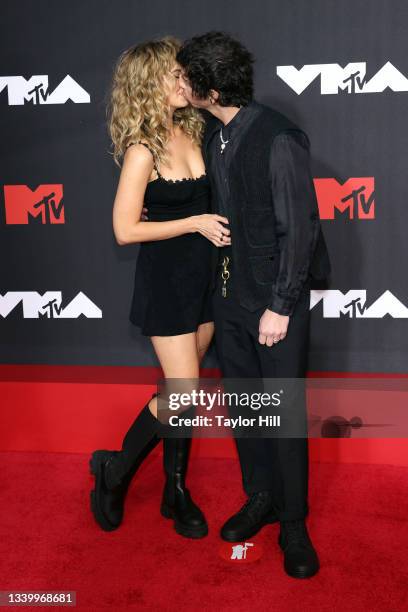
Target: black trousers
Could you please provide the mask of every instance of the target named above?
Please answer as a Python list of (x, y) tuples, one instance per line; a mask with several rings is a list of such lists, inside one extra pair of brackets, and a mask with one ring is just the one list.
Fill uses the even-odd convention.
[[(217, 268), (217, 280), (212, 300), (215, 328), (216, 347), (223, 378), (304, 378), (306, 373), (309, 336), (310, 310), (310, 280), (306, 283), (293, 314), (289, 320), (288, 331), (285, 339), (270, 347), (259, 343), (259, 321), (266, 307), (253, 312), (248, 311), (239, 304), (235, 288), (235, 271), (231, 260), (229, 264), (230, 277), (227, 281), (227, 294), (224, 298), (221, 293), (222, 282), (221, 275), (222, 267)], [(288, 438), (246, 438), (235, 438), (240, 462), (244, 490), (249, 495), (262, 490), (271, 490), (274, 495), (274, 506), (279, 520), (291, 520), (304, 518), (308, 515), (308, 437)], [(303, 413), (306, 419), (306, 403)]]

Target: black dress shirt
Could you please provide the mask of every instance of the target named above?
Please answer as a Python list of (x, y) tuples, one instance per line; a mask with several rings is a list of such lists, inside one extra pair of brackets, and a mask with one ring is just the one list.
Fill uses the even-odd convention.
[[(269, 170), (280, 255), (280, 263), (278, 275), (273, 285), (271, 301), (267, 308), (282, 315), (292, 315), (299, 294), (297, 290), (299, 283), (307, 280), (312, 256), (304, 240), (297, 239), (309, 222), (309, 208), (302, 205), (302, 200), (315, 196), (313, 180), (310, 171), (309, 142), (305, 132), (283, 131), (275, 137), (271, 148)], [(242, 107), (230, 122), (224, 126), (220, 121), (220, 127), (224, 141), (229, 140), (221, 154), (220, 130), (217, 130), (210, 143), (210, 169), (213, 175), (216, 188), (215, 201), (218, 214), (228, 217), (229, 208), (235, 204), (230, 199), (228, 184), (228, 171), (231, 160), (240, 142), (242, 135), (259, 112), (258, 104), (254, 100), (247, 107)], [(231, 246), (219, 248), (219, 257), (231, 253)], [(231, 243), (234, 238), (231, 231)]]

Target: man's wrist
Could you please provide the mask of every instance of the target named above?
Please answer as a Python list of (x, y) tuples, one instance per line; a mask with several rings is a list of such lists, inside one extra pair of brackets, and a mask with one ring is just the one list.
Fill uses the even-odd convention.
[(285, 296), (286, 297), (279, 296), (281, 295), (274, 294), (271, 301), (267, 306), (268, 309), (278, 314), (286, 316), (291, 316), (293, 313), (295, 307), (296, 301), (292, 298)]
[(290, 317), (292, 315), (281, 313), (283, 312), (278, 312), (275, 310), (270, 306), (266, 306), (266, 310), (267, 310), (273, 314), (276, 314), (283, 317), (286, 316), (286, 317)]

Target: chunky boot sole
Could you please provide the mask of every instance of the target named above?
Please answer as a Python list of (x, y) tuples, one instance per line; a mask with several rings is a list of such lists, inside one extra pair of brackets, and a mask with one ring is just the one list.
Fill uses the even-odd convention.
[(309, 578), (313, 576), (318, 572), (320, 568), (318, 566), (317, 568), (312, 570), (306, 571), (299, 571), (301, 570), (295, 571), (291, 571), (289, 572), (285, 567), (285, 570), (286, 574), (292, 577), (297, 578), (304, 579)]
[[(320, 569), (320, 564), (317, 560), (317, 564), (312, 568), (308, 570), (303, 569), (294, 570), (290, 570), (284, 562), (284, 569), (287, 575), (296, 578), (304, 579), (305, 578), (309, 578), (315, 575)], [(278, 544), (282, 552), (284, 557), (284, 550), (282, 544), (281, 538), (279, 535), (278, 540)]]
[(102, 478), (102, 462), (110, 455), (109, 451), (95, 451), (92, 455), (89, 464), (91, 474), (95, 476), (95, 489), (91, 490), (90, 495), (90, 507), (96, 521), (103, 530), (108, 532), (116, 530), (119, 526), (112, 525), (102, 512), (98, 492), (100, 489), (100, 482)]
[(161, 515), (165, 518), (174, 520), (174, 529), (178, 534), (188, 538), (196, 539), (205, 537), (208, 533), (208, 526), (209, 525), (205, 524), (201, 526), (193, 527), (189, 527), (178, 522), (174, 511), (171, 507), (164, 503), (162, 503), (160, 509)]
[(256, 535), (264, 526), (278, 522), (278, 518), (274, 512), (271, 512), (260, 522), (251, 528), (246, 531), (242, 531), (238, 534), (234, 532), (224, 534), (222, 530), (220, 534), (222, 539), (225, 541), (234, 543), (237, 542), (241, 542), (250, 538)]

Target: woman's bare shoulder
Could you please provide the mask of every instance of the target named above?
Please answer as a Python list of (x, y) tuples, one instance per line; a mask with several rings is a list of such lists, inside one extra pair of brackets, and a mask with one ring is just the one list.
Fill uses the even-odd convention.
[(153, 167), (154, 161), (152, 153), (148, 147), (146, 143), (140, 142), (135, 143), (130, 143), (127, 147), (124, 157), (124, 161), (128, 161), (132, 163), (136, 163), (140, 165)]

